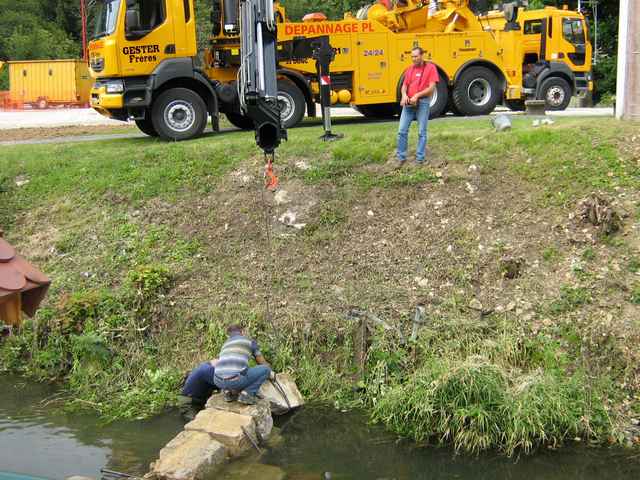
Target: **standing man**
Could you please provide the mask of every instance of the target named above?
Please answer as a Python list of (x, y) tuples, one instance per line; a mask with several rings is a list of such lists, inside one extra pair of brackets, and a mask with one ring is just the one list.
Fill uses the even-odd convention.
[(405, 72), (401, 92), (402, 96), (400, 104), (402, 108), (398, 133), (397, 156), (397, 168), (401, 168), (406, 160), (406, 155), (408, 143), (408, 132), (412, 121), (417, 120), (419, 129), (416, 153), (416, 163), (421, 166), (425, 161), (425, 152), (427, 141), (427, 127), (431, 97), (439, 80), (437, 69), (432, 63), (423, 61), (424, 50), (420, 47), (414, 47), (411, 52), (412, 64)]
[[(251, 405), (256, 403), (257, 394), (261, 386), (271, 376), (271, 369), (260, 351), (256, 341), (245, 337), (241, 325), (230, 325), (227, 330), (229, 338), (224, 344), (220, 352), (218, 361), (216, 365), (214, 378), (216, 386), (223, 390), (225, 400), (229, 402), (236, 400), (241, 403)], [(254, 367), (249, 367), (249, 360), (253, 356), (258, 365)]]
[(179, 407), (184, 417), (188, 420), (192, 420), (196, 413), (204, 407), (208, 399), (216, 388), (214, 380), (215, 370), (217, 358), (207, 362), (203, 362), (191, 371), (186, 378), (179, 399)]

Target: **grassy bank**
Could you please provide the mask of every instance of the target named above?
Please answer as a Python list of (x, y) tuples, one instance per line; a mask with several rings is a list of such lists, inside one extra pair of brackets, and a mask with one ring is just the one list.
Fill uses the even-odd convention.
[[(271, 269), (265, 238), (261, 161), (250, 133), (233, 132), (173, 145), (145, 139), (3, 148), (0, 163), (0, 221), (10, 242), (55, 280), (45, 306), (23, 332), (0, 345), (1, 366), (43, 379), (61, 379), (69, 386), (68, 406), (95, 409), (107, 418), (148, 416), (173, 403), (181, 372), (218, 352), (227, 322), (241, 320), (257, 338), (276, 369), (292, 372), (306, 395), (344, 407), (364, 406), (393, 430), (422, 442), (451, 443), (463, 451), (499, 448), (509, 453), (575, 438), (600, 442), (621, 440), (621, 427), (640, 410), (637, 342), (639, 338), (640, 268), (638, 221), (640, 138), (636, 126), (607, 119), (560, 119), (553, 125), (534, 129), (526, 119), (517, 120), (512, 131), (495, 135), (487, 120), (452, 120), (433, 122), (430, 127), (431, 166), (393, 171), (389, 161), (395, 141), (395, 123), (337, 124), (345, 139), (328, 145), (319, 141), (320, 127), (297, 128), (278, 152), (277, 169), (285, 195), (264, 195), (273, 229)], [(595, 192), (622, 215), (621, 229), (611, 233), (582, 219), (580, 201)], [(416, 304), (425, 304), (427, 319), (415, 340), (409, 339)], [(289, 210), (304, 227), (297, 229), (278, 221)], [(272, 322), (265, 320), (265, 295), (271, 295)]]

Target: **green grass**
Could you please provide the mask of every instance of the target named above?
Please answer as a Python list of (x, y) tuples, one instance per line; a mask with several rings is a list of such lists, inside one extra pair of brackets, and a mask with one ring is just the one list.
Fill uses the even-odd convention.
[(563, 285), (560, 289), (558, 298), (549, 305), (549, 312), (553, 315), (558, 315), (576, 310), (579, 306), (592, 302), (592, 298), (588, 289), (584, 287), (574, 287), (567, 285)]
[[(93, 409), (106, 418), (146, 417), (174, 403), (181, 374), (200, 360), (214, 356), (224, 340), (224, 324), (242, 319), (276, 369), (293, 372), (304, 394), (339, 407), (364, 406), (393, 430), (423, 442), (450, 443), (462, 450), (500, 449), (509, 454), (577, 436), (604, 442), (616, 430), (603, 408), (603, 396), (612, 392), (611, 383), (633, 385), (636, 357), (619, 355), (635, 336), (609, 335), (605, 346), (598, 343), (597, 304), (622, 298), (628, 308), (638, 303), (636, 257), (631, 257), (614, 279), (625, 286), (624, 295), (597, 276), (622, 242), (620, 234), (606, 237), (599, 246), (578, 249), (546, 230), (518, 233), (521, 227), (551, 218), (568, 218), (577, 200), (597, 189), (608, 195), (620, 189), (633, 193), (640, 185), (637, 163), (617, 148), (634, 128), (611, 120), (559, 119), (554, 126), (533, 129), (527, 119), (515, 119), (512, 131), (497, 136), (487, 119), (432, 121), (429, 143), (435, 166), (392, 171), (397, 122), (359, 124), (336, 122), (333, 129), (346, 137), (330, 144), (319, 141), (320, 125), (294, 129), (277, 153), (275, 169), (295, 203), (273, 208), (276, 219), (284, 208), (309, 208), (301, 234), (274, 223), (272, 279), (267, 277), (260, 184), (263, 160), (251, 132), (224, 133), (178, 144), (146, 139), (4, 147), (0, 162), (0, 224), (9, 240), (54, 280), (44, 306), (23, 331), (0, 345), (0, 370), (13, 370), (42, 379), (63, 381), (69, 390), (69, 406)], [(363, 359), (358, 359), (358, 322), (344, 318), (352, 306), (377, 314), (394, 328), (370, 328)], [(404, 342), (396, 332), (408, 335), (416, 301), (429, 301), (429, 322), (415, 342)], [(496, 266), (503, 255), (526, 256), (523, 274), (506, 281)], [(513, 228), (515, 194), (503, 198), (513, 185), (527, 193), (525, 205), (532, 216)], [(480, 202), (469, 199), (463, 183), (470, 164), (481, 166)], [(479, 295), (487, 310), (519, 300), (507, 313), (479, 315), (468, 303)], [(582, 264), (576, 284), (567, 284), (562, 260), (579, 256)], [(265, 294), (271, 294), (272, 320), (264, 317)], [(30, 181), (20, 188), (14, 182), (19, 174)], [(591, 354), (591, 366), (582, 365), (584, 352)], [(489, 215), (496, 219), (492, 230), (487, 228)], [(428, 279), (427, 286), (418, 286), (417, 277)], [(240, 185), (244, 173), (253, 179)], [(524, 322), (525, 309), (534, 315)]]

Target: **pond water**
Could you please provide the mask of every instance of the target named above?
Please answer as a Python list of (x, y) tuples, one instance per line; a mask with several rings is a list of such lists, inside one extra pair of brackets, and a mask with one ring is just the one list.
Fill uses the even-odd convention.
[[(356, 412), (340, 413), (332, 408), (307, 407), (294, 415), (280, 421), (282, 441), (264, 453), (259, 462), (279, 466), (287, 472), (289, 480), (321, 479), (323, 472), (332, 472), (332, 479), (370, 479), (374, 480), (445, 479), (479, 480), (484, 479), (555, 479), (608, 480), (640, 478), (640, 457), (638, 453), (615, 449), (573, 447), (552, 451), (546, 450), (530, 456), (508, 459), (499, 455), (457, 456), (449, 449), (422, 448), (405, 441), (399, 441), (379, 427), (368, 425), (364, 416)], [(101, 467), (142, 476), (159, 451), (184, 425), (178, 412), (168, 412), (151, 420), (113, 423), (105, 425), (92, 415), (66, 415), (48, 403), (56, 391), (50, 386), (28, 383), (16, 377), (2, 377), (0, 381), (0, 470), (59, 480), (71, 475), (83, 475), (99, 478)], [(224, 473), (215, 478), (229, 478)]]

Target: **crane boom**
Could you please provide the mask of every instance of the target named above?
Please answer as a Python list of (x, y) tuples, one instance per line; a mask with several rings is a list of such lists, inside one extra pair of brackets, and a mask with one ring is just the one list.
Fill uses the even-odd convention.
[[(240, 48), (241, 64), (239, 72), (238, 92), (242, 111), (254, 122), (257, 145), (267, 154), (272, 154), (283, 138), (286, 139), (286, 132), (282, 127), (280, 112), (277, 96), (276, 56), (277, 30), (272, 0), (240, 0)], [(232, 24), (224, 27), (233, 28)], [(231, 0), (226, 0), (225, 5)]]

